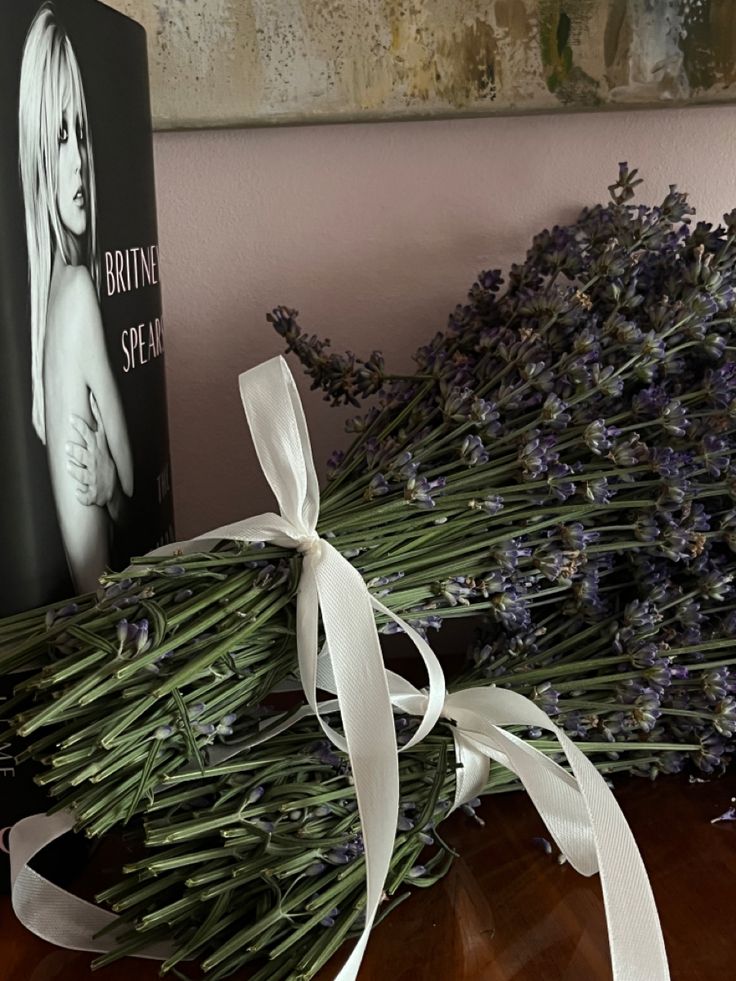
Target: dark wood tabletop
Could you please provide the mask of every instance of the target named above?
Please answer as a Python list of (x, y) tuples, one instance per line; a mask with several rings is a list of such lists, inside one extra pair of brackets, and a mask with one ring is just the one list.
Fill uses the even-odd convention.
[[(445, 826), (445, 837), (461, 854), (444, 880), (429, 889), (419, 890), (374, 930), (361, 973), (361, 981), (546, 981), (596, 981), (611, 978), (602, 900), (598, 878), (584, 879), (533, 840), (546, 834), (540, 820), (524, 793), (512, 793), (486, 799), (479, 812), (487, 824), (484, 829), (463, 814), (455, 814)], [(635, 778), (618, 780), (617, 796), (635, 834), (653, 883), (675, 981), (725, 981), (736, 976), (736, 822), (710, 823), (727, 810), (736, 794), (736, 773), (708, 783), (691, 783), (684, 777), (665, 777), (653, 783)], [(85, 981), (91, 956), (55, 948), (30, 934), (16, 922), (7, 897), (0, 901), (0, 981)], [(95, 973), (94, 981), (153, 981), (159, 974), (153, 962), (127, 960)], [(331, 981), (345, 957), (343, 950), (319, 976), (319, 981)]]

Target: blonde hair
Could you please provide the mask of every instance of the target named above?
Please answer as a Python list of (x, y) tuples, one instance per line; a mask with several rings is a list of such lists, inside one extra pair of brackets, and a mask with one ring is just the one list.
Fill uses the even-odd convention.
[(62, 100), (66, 82), (72, 102), (83, 121), (87, 144), (86, 193), (88, 213), (82, 253), (99, 296), (100, 270), (96, 229), (96, 194), (93, 156), (80, 69), (67, 33), (57, 18), (53, 4), (47, 0), (37, 11), (26, 37), (21, 66), (19, 108), (19, 156), (27, 238), (30, 294), (31, 337), (32, 415), (34, 428), (42, 442), (46, 443), (43, 361), (48, 298), (54, 252), (58, 248), (65, 264), (71, 263), (69, 233), (64, 227), (56, 205), (59, 159), (59, 135), (62, 117)]

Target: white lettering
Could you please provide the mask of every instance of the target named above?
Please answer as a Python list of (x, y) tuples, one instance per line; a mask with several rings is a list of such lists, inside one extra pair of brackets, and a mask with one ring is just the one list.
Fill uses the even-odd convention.
[(117, 249), (105, 252), (105, 266), (107, 295), (111, 296), (115, 294), (128, 292), (159, 283), (159, 260), (158, 245), (152, 244), (148, 246), (134, 246), (121, 250)]
[(113, 272), (113, 255), (109, 252), (105, 252), (105, 265), (106, 275), (107, 295), (109, 296), (113, 294), (115, 289), (115, 280)]
[(127, 373), (134, 368), (147, 364), (164, 353), (163, 326), (161, 319), (157, 317), (152, 321), (142, 322), (121, 332), (121, 343), (123, 354), (123, 372)]

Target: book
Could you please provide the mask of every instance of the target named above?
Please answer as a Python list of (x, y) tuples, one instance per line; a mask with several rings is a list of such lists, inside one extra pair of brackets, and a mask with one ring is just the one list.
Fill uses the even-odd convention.
[[(174, 539), (165, 382), (165, 335), (162, 313), (146, 39), (142, 26), (95, 0), (13, 0), (0, 10), (0, 117), (3, 133), (0, 155), (0, 446), (3, 462), (0, 481), (0, 617), (95, 589), (103, 570), (124, 568), (130, 558)], [(43, 795), (30, 786), (30, 770), (12, 764), (13, 746), (0, 747), (0, 854), (3, 850), (1, 829), (38, 807)], [(16, 679), (0, 677), (0, 714)]]

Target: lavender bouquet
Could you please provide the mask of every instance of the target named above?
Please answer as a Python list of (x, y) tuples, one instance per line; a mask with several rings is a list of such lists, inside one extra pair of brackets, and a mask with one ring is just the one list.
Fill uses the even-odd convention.
[[(734, 511), (733, 345), (736, 212), (720, 227), (689, 224), (691, 209), (674, 187), (658, 208), (631, 204), (637, 174), (622, 165), (608, 205), (584, 210), (575, 224), (537, 235), (523, 265), (512, 267), (505, 290), (500, 272), (482, 273), (444, 332), (419, 351), (415, 375), (390, 376), (377, 353), (366, 360), (330, 353), (326, 343), (303, 334), (293, 312), (279, 307), (269, 319), (333, 403), (375, 397), (375, 405), (349, 425), (356, 438), (346, 453), (333, 457), (318, 530), (353, 562), (385, 604), (425, 632), (456, 616), (484, 617), (486, 633), (470, 670), (458, 662), (459, 686), (489, 676), (528, 694), (578, 738), (603, 768), (660, 772), (678, 768), (687, 755), (711, 773), (726, 765), (736, 721), (731, 677)], [(242, 933), (243, 919), (224, 914), (231, 889), (211, 895), (189, 890), (240, 875), (227, 862), (247, 863), (244, 883), (262, 882), (248, 920), (260, 942), (253, 956), (275, 955), (267, 969), (312, 976), (326, 942), (322, 920), (335, 922), (329, 937), (343, 938), (359, 921), (360, 900), (337, 889), (336, 882), (360, 883), (360, 843), (343, 759), (331, 753), (337, 804), (307, 802), (327, 782), (315, 727), (306, 724), (269, 744), (268, 757), (232, 761), (225, 773), (206, 768), (210, 746), (247, 732), (261, 699), (294, 667), (292, 608), (301, 559), (278, 548), (224, 545), (211, 553), (163, 560), (143, 557), (122, 575), (105, 576), (99, 594), (4, 622), (0, 634), (4, 671), (46, 659), (46, 666), (18, 688), (15, 729), (31, 741), (26, 752), (48, 764), (43, 780), (91, 836), (148, 813), (147, 847), (198, 857), (205, 880), (189, 882), (189, 857), (164, 881), (146, 872), (151, 853), (134, 873), (152, 881), (109, 894), (137, 926), (134, 944), (150, 929), (171, 931), (221, 977), (243, 961), (238, 941), (221, 959), (211, 960), (213, 924)], [(402, 763), (411, 848), (397, 839), (396, 880), (432, 878), (412, 871), (424, 836), (432, 837), (454, 777), (449, 735), (438, 732)], [(269, 879), (274, 844), (294, 858), (294, 913), (277, 916), (283, 888)], [(332, 893), (306, 872), (306, 855), (336, 878)], [(279, 775), (300, 746), (298, 781)], [(336, 900), (331, 908), (309, 906), (312, 894)], [(226, 809), (241, 843), (228, 843)], [(176, 814), (182, 814), (181, 837), (169, 838)], [(318, 820), (316, 839), (299, 823)], [(339, 873), (332, 851), (351, 860)], [(493, 774), (491, 790), (513, 779)], [(279, 836), (292, 828), (291, 851)]]

